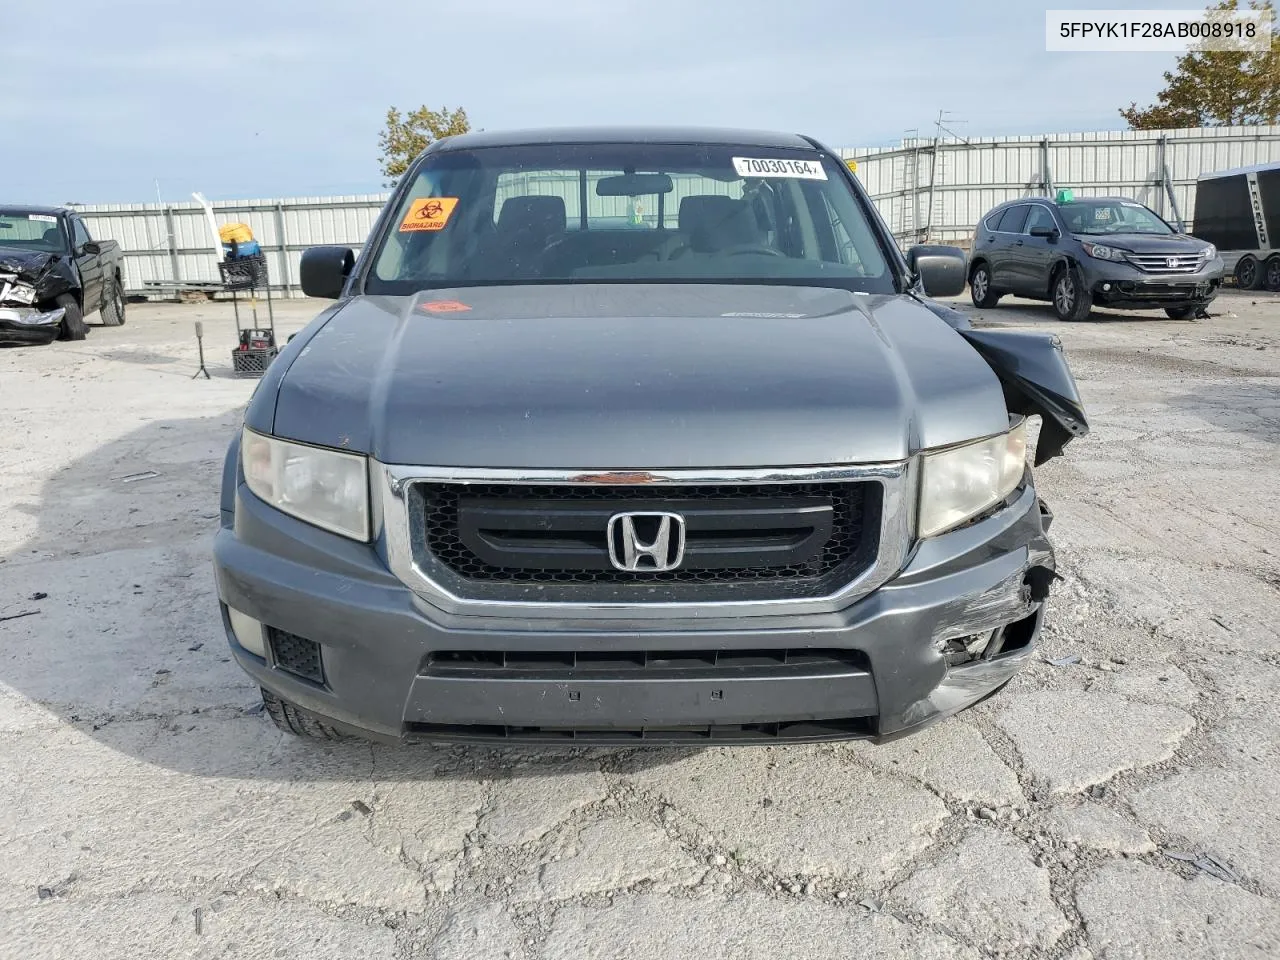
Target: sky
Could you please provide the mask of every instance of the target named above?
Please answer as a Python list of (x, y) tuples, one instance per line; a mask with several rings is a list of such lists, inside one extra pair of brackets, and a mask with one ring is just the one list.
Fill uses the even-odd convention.
[(475, 127), (490, 129), (608, 123), (706, 124), (802, 132), (835, 147), (889, 145), (913, 128), (931, 136), (939, 110), (948, 111), (950, 128), (964, 137), (1124, 129), (1118, 107), (1152, 101), (1175, 57), (1151, 53), (1046, 53), (1044, 9), (1202, 7), (1204, 3), (1035, 0), (784, 0), (400, 0), (255, 0), (59, 0), (6, 4), (0, 88), (0, 201), (47, 203), (149, 202), (182, 199), (197, 190), (216, 200), (379, 192), (378, 137), (387, 107), (464, 106)]

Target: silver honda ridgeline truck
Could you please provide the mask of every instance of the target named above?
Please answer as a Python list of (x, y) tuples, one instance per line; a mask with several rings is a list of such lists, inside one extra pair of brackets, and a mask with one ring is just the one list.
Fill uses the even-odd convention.
[(896, 737), (972, 705), (1001, 688), (1034, 653), (1055, 562), (1027, 460), (1027, 417), (1040, 417), (1037, 465), (1088, 429), (1075, 384), (1053, 335), (972, 329), (963, 315), (925, 298), (962, 292), (967, 266), (957, 248), (915, 246), (904, 258), (851, 172), (835, 152), (804, 136), (721, 130), (600, 129), (468, 134), (435, 143), (407, 170), (357, 259), (346, 247), (308, 249), (300, 267), (307, 294), (337, 299), (288, 344), (260, 382), (226, 458), (215, 559), (222, 617), (235, 658), (260, 686), (268, 714), (285, 730), (318, 737), (609, 743), (746, 743)]

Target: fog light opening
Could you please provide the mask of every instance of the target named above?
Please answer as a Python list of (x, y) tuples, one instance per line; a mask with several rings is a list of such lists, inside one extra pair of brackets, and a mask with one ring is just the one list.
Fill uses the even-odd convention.
[(983, 658), (996, 635), (997, 631), (990, 631), (982, 633), (975, 634), (949, 639), (942, 649), (942, 654), (949, 667), (959, 666)]
[(993, 647), (992, 656), (1011, 653), (1026, 649), (1033, 641), (1039, 625), (1040, 610), (1038, 610), (1025, 617), (1007, 625), (999, 631), (1000, 635)]
[(261, 622), (234, 608), (227, 606), (228, 619), (233, 633), (238, 644), (243, 648), (259, 657), (266, 659), (266, 653), (263, 626)]
[(268, 628), (274, 664), (278, 668), (298, 677), (319, 684), (324, 684), (323, 664), (320, 645), (306, 638), (274, 628)]

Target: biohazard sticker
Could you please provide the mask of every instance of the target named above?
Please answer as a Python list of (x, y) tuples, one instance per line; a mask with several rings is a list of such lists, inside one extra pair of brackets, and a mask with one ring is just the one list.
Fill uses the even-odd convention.
[(459, 199), (454, 197), (436, 197), (415, 199), (399, 226), (399, 232), (430, 231), (440, 231), (446, 226)]
[(753, 158), (733, 157), (732, 161), (737, 174), (742, 177), (792, 178), (820, 180), (828, 180), (827, 175), (821, 163), (816, 160), (806, 160), (771, 158)]
[(438, 301), (426, 301), (420, 305), (420, 309), (427, 312), (436, 313), (465, 312), (472, 309), (469, 305), (455, 300), (442, 300)]

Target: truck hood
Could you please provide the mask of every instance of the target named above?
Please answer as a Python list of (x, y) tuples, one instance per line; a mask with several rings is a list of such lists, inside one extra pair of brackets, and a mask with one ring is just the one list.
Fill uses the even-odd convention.
[(824, 288), (751, 285), (593, 284), (589, 285), (529, 285), (439, 290), (412, 298), (357, 297), (329, 312), (276, 361), (274, 402), (256, 396), (247, 416), (249, 426), (298, 441), (368, 453), (382, 462), (433, 466), (595, 469), (713, 468), (870, 463), (902, 460), (921, 449), (956, 443), (1007, 430), (1008, 415), (1000, 381), (985, 360), (954, 330), (921, 303), (904, 296), (862, 295)]
[(1090, 234), (1076, 234), (1079, 240), (1110, 246), (1142, 254), (1155, 254), (1184, 255), (1198, 252), (1208, 246), (1206, 242), (1187, 235), (1170, 235), (1164, 236), (1148, 234), (1122, 233), (1096, 235)]

